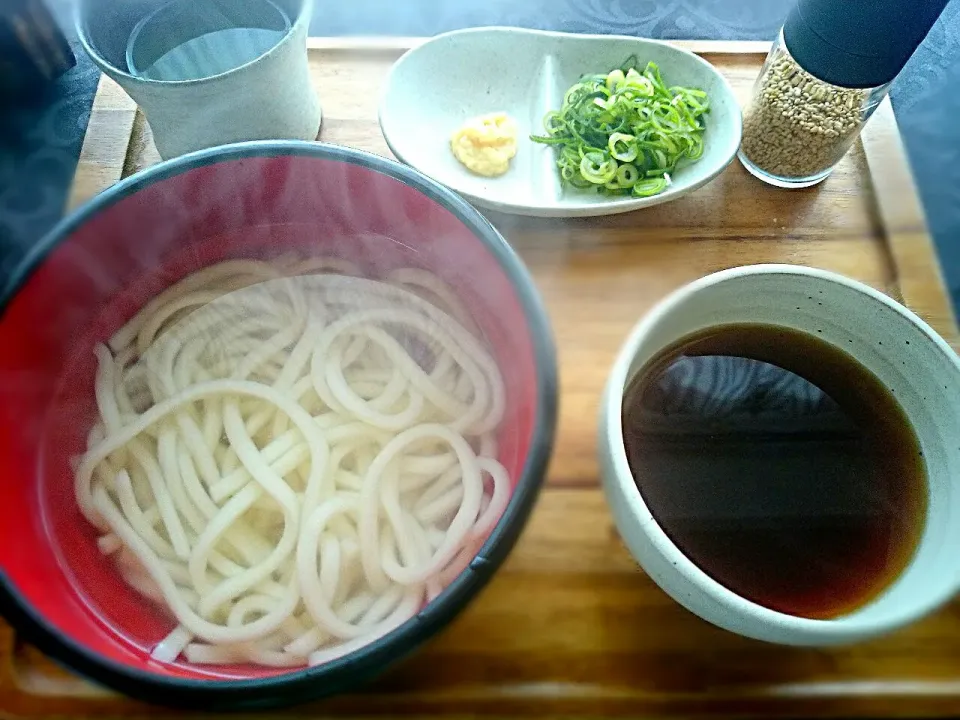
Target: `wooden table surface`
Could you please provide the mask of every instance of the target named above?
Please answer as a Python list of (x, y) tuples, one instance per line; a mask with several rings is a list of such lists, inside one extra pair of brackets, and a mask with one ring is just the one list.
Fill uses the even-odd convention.
[[(890, 637), (847, 648), (817, 649), (784, 648), (744, 639), (708, 625), (670, 600), (634, 563), (619, 540), (599, 488), (594, 426), (601, 389), (617, 350), (631, 328), (658, 299), (687, 282), (719, 269), (761, 262), (804, 264), (844, 273), (900, 298), (954, 343), (957, 329), (891, 110), (887, 102), (869, 124), (863, 138), (822, 186), (790, 192), (760, 184), (735, 161), (715, 182), (678, 201), (634, 213), (600, 219), (538, 220), (488, 215), (530, 266), (554, 326), (560, 359), (561, 408), (556, 445), (545, 490), (516, 549), (483, 595), (425, 650), (394, 669), (362, 693), (288, 711), (309, 717), (397, 714), (435, 716), (524, 714), (539, 715), (960, 715), (960, 602)], [(370, 42), (312, 40), (311, 65), (325, 114), (321, 140), (389, 155), (377, 125), (376, 105), (387, 70), (409, 41)], [(0, 712), (32, 717), (161, 715), (165, 712), (107, 694), (51, 664), (4, 626), (0, 631)], [(157, 159), (147, 126), (131, 102), (110, 80), (101, 82), (71, 201), (75, 204)], [(743, 100), (748, 96), (767, 46), (754, 43), (694, 43), (690, 45), (723, 70)]]

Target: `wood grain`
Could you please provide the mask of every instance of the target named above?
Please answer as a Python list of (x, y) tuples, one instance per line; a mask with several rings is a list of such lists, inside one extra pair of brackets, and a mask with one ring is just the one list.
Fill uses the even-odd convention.
[[(812, 190), (783, 191), (760, 184), (735, 162), (718, 180), (684, 199), (636, 213), (600, 219), (552, 221), (489, 215), (532, 270), (553, 321), (561, 364), (561, 414), (548, 485), (517, 548), (484, 594), (425, 650), (391, 671), (364, 693), (288, 711), (290, 715), (316, 718), (381, 715), (440, 716), (730, 715), (791, 716), (960, 715), (960, 602), (888, 638), (855, 647), (824, 650), (784, 648), (750, 641), (714, 628), (677, 606), (640, 571), (620, 543), (598, 486), (594, 420), (605, 375), (628, 331), (658, 299), (683, 284), (715, 270), (759, 261), (804, 264), (840, 271), (903, 299), (951, 340), (956, 340), (956, 325), (891, 112), (885, 106), (871, 121), (862, 139), (827, 181)], [(389, 155), (376, 121), (376, 102), (390, 65), (415, 39), (364, 41), (311, 41), (311, 66), (325, 112), (321, 140)], [(115, 717), (166, 716), (165, 710), (146, 707), (95, 688), (57, 667), (0, 624), (0, 713), (41, 719), (67, 715)], [(130, 100), (106, 78), (101, 84), (71, 198), (75, 206), (125, 176), (158, 161), (148, 127)], [(741, 98), (747, 98), (767, 46), (755, 43), (689, 43), (726, 73)]]

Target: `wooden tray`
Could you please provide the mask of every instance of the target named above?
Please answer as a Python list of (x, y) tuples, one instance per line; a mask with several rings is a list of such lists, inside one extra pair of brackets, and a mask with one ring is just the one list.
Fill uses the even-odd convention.
[[(800, 263), (835, 270), (864, 281), (905, 301), (952, 341), (957, 337), (956, 325), (890, 107), (885, 102), (867, 128), (862, 139), (825, 183), (809, 190), (783, 191), (758, 183), (735, 162), (716, 182), (679, 201), (630, 214), (591, 220), (544, 221), (490, 215), (532, 269), (552, 317), (560, 353), (562, 402), (558, 438), (547, 487), (517, 548), (484, 594), (425, 650), (387, 674), (364, 693), (291, 710), (286, 714), (313, 718), (395, 714), (427, 716), (504, 715), (574, 716), (595, 715), (960, 715), (960, 601), (889, 638), (849, 648), (822, 650), (784, 648), (747, 640), (714, 628), (675, 604), (640, 571), (620, 543), (599, 488), (595, 452), (595, 418), (604, 377), (629, 329), (657, 299), (684, 283), (721, 268), (760, 262)], [(311, 64), (325, 114), (321, 139), (389, 155), (377, 125), (377, 100), (388, 68), (410, 41), (311, 41)], [(108, 693), (58, 668), (0, 624), (0, 714), (35, 718), (174, 715)], [(104, 78), (98, 92), (71, 199), (75, 204), (158, 159), (143, 117), (116, 85)], [(767, 49), (765, 43), (685, 43), (722, 69), (745, 100)]]

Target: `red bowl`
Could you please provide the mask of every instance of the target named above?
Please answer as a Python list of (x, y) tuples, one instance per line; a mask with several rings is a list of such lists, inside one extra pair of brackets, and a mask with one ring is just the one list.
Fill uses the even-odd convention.
[[(245, 708), (292, 703), (342, 691), (374, 676), (429, 638), (461, 611), (501, 564), (523, 528), (543, 479), (555, 429), (557, 397), (556, 357), (546, 316), (529, 274), (504, 239), (477, 211), (453, 193), (405, 166), (365, 153), (315, 143), (267, 142), (226, 146), (164, 163), (114, 186), (61, 223), (18, 268), (0, 292), (0, 486), (4, 498), (0, 506), (0, 610), (26, 639), (81, 673), (128, 694), (154, 702), (206, 708)], [(293, 671), (241, 666), (215, 668), (152, 661), (150, 651), (173, 624), (128, 587), (96, 547), (96, 536), (75, 505), (70, 458), (84, 450), (86, 434), (95, 417), (93, 343), (107, 339), (148, 300), (180, 278), (211, 263), (234, 257), (268, 258), (290, 250), (354, 260), (373, 274), (401, 265), (429, 269), (455, 288), (489, 341), (507, 384), (507, 408), (500, 432), (500, 459), (516, 483), (506, 512), (467, 570), (438, 597), (397, 630), (338, 660), (317, 667)]]

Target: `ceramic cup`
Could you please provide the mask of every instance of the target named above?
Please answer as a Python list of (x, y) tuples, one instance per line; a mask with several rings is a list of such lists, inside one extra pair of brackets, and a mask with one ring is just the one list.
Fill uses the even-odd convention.
[(80, 0), (77, 6), (77, 27), (81, 44), (97, 65), (137, 102), (149, 122), (159, 154), (165, 159), (214, 146), (242, 141), (272, 139), (316, 140), (321, 122), (321, 108), (310, 78), (306, 42), (312, 4), (311, 0), (168, 0)]
[[(727, 630), (761, 640), (792, 645), (837, 645), (881, 635), (915, 620), (941, 605), (960, 589), (960, 407), (960, 361), (945, 341), (915, 314), (870, 287), (835, 274), (798, 266), (758, 265), (718, 272), (679, 289), (659, 304), (636, 326), (616, 360), (602, 400), (598, 444), (603, 486), (617, 526), (629, 550), (652, 579), (675, 600), (699, 616)], [(837, 619), (812, 620), (779, 613), (744, 599), (709, 577), (676, 547), (653, 518), (636, 485), (625, 453), (621, 420), (622, 399), (627, 385), (653, 356), (686, 335), (719, 325), (748, 322), (779, 325), (811, 333), (843, 349), (893, 390), (918, 437), (927, 465), (929, 501), (925, 528), (913, 560), (885, 592), (861, 608)]]

